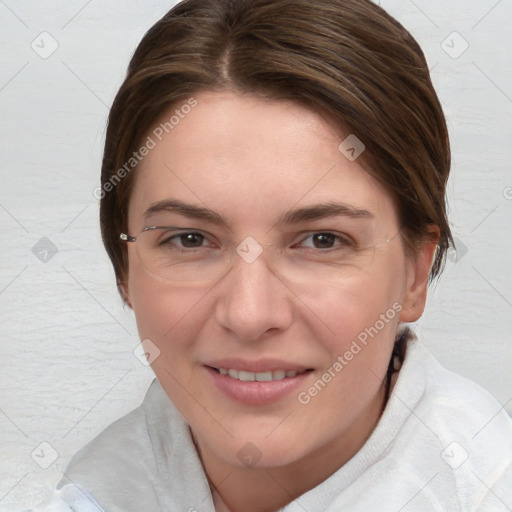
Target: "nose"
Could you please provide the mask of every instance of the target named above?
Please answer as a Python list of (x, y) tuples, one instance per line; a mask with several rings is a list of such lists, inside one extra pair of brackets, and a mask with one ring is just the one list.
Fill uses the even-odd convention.
[(220, 297), (216, 305), (215, 315), (218, 323), (236, 335), (241, 341), (248, 342), (256, 341), (270, 331), (286, 330), (292, 323), (293, 310), (289, 292), (283, 283), (267, 264), (263, 256), (254, 261), (249, 263), (237, 257), (231, 270), (225, 277), (219, 290)]

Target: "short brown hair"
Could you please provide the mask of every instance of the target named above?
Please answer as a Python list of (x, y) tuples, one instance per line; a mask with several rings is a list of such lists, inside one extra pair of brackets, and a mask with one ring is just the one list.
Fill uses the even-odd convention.
[(262, 94), (267, 98), (295, 100), (329, 116), (362, 140), (367, 148), (363, 156), (370, 173), (386, 186), (395, 201), (404, 237), (411, 248), (426, 237), (428, 225), (437, 224), (441, 234), (430, 278), (439, 275), (452, 238), (446, 214), (445, 192), (450, 166), (450, 153), (447, 127), (440, 103), (432, 85), (424, 54), (415, 40), (398, 22), (378, 6), (366, 0), (186, 0), (174, 7), (147, 32), (132, 57), (126, 77), (114, 101), (109, 117), (101, 175), (102, 193), (100, 219), (103, 242), (115, 269), (118, 287), (125, 281), (128, 270), (126, 245), (119, 240), (120, 233), (127, 231), (127, 212), (135, 171), (123, 173), (124, 178), (112, 181), (166, 110), (202, 91), (231, 89), (238, 92)]

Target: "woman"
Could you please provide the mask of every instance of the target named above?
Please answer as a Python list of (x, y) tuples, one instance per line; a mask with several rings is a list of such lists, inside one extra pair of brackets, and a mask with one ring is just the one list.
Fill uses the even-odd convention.
[(442, 368), (406, 327), (423, 313), (428, 282), (439, 275), (451, 238), (444, 199), (451, 159), (446, 124), (422, 51), (408, 32), (379, 7), (366, 0), (188, 0), (177, 5), (147, 33), (135, 53), (110, 114), (102, 169), (101, 224), (104, 243), (113, 264), (122, 297), (135, 314), (144, 353), (157, 376), (140, 407), (112, 425), (74, 457), (60, 485), (53, 510), (162, 511), (272, 512), (278, 511), (510, 510), (512, 497), (504, 482), (511, 479), (511, 421), (488, 392)]

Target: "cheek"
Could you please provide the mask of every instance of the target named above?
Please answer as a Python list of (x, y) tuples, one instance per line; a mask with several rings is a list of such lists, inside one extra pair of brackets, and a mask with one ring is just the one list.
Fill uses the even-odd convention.
[(142, 269), (135, 267), (130, 270), (130, 275), (128, 281), (131, 301), (135, 315), (140, 338), (150, 340), (160, 349), (160, 355), (154, 364), (153, 370), (164, 365), (171, 370), (175, 367), (179, 367), (179, 361), (185, 352), (193, 343), (201, 324), (197, 318), (200, 312), (201, 300), (205, 290), (198, 290), (191, 287), (181, 287), (157, 280), (151, 277)]
[(403, 260), (399, 254), (382, 260), (368, 270), (361, 270), (343, 282), (338, 284), (331, 282), (311, 288), (309, 292), (301, 297), (303, 304), (315, 314), (319, 339), (325, 339), (329, 352), (333, 355), (349, 349), (351, 342), (356, 339), (364, 340), (365, 334), (370, 330), (375, 334), (375, 324), (379, 334), (379, 339), (393, 339), (398, 321), (398, 315), (403, 297), (406, 277)]
[[(354, 411), (363, 405), (375, 393), (386, 373), (398, 325), (405, 280), (404, 260), (400, 252), (381, 261), (369, 270), (359, 273), (349, 280), (338, 286), (333, 283), (311, 291), (308, 295), (302, 297), (303, 303), (314, 312), (309, 328), (314, 332), (314, 337), (322, 342), (324, 355), (324, 366), (321, 373), (329, 383), (325, 392), (316, 399), (315, 390), (311, 390), (314, 397), (306, 390), (305, 391), (321, 410), (334, 400), (340, 404), (340, 408)], [(346, 394), (347, 390), (354, 391)]]
[(197, 425), (200, 430), (213, 431), (216, 436), (223, 435), (215, 423), (211, 425), (212, 417), (205, 413), (200, 405), (208, 403), (208, 389), (204, 389), (197, 378), (197, 367), (194, 363), (200, 354), (200, 346), (201, 330), (205, 330), (205, 323), (211, 316), (211, 305), (208, 300), (208, 292), (201, 288), (175, 286), (152, 279), (143, 269), (140, 273), (134, 268), (130, 275), (131, 296), (139, 333), (141, 340), (148, 339), (158, 347), (159, 355), (151, 362), (151, 367), (161, 385), (176, 407), (189, 424)]
[(193, 417), (195, 401), (190, 399), (190, 392), (201, 402), (205, 401), (201, 397), (202, 390), (197, 389), (194, 377), (195, 368), (191, 363), (195, 358), (196, 345), (204, 322), (200, 320), (205, 313), (201, 311), (204, 290), (182, 289), (153, 279), (143, 272), (139, 274), (135, 270), (131, 278), (133, 307), (141, 340), (149, 339), (158, 349), (158, 355), (151, 363), (151, 368), (173, 403), (186, 418)]
[(304, 299), (305, 303), (313, 305), (321, 321), (312, 322), (310, 328), (314, 333), (314, 337), (323, 344), (324, 366), (317, 373), (317, 379), (309, 388), (303, 389), (298, 397), (303, 409), (304, 428), (316, 428), (327, 436), (341, 432), (357, 418), (375, 398), (386, 374), (398, 324), (401, 307), (401, 288), (399, 275), (382, 273), (380, 280), (374, 275), (360, 276), (352, 282), (346, 282), (343, 287), (325, 287), (321, 293), (317, 292)]

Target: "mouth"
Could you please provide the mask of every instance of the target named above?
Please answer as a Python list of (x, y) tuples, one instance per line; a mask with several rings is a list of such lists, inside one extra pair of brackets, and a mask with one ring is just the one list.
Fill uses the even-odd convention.
[(250, 363), (237, 360), (226, 361), (203, 365), (215, 388), (225, 397), (240, 404), (251, 406), (263, 406), (277, 403), (285, 399), (289, 399), (293, 392), (305, 385), (313, 369), (291, 364), (281, 361), (262, 361), (258, 363)]
[(287, 370), (283, 369), (262, 371), (263, 372), (254, 372), (229, 368), (224, 368), (208, 367), (222, 375), (237, 380), (245, 382), (262, 382), (279, 381), (295, 377), (306, 373), (312, 371), (312, 369), (300, 370)]

